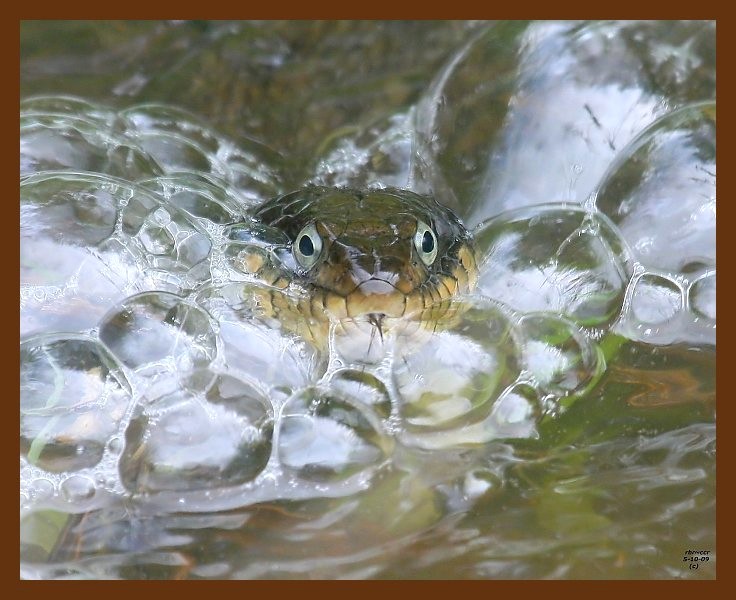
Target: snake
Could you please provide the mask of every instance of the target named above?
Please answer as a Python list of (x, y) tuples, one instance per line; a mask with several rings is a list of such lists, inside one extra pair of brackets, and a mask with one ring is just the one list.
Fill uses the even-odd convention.
[(348, 320), (369, 322), (381, 332), (389, 320), (409, 320), (426, 325), (436, 323), (457, 297), (473, 290), (479, 278), (473, 236), (453, 211), (436, 201), (433, 197), (398, 188), (359, 189), (310, 186), (266, 201), (252, 212), (249, 234), (260, 242), (247, 244), (238, 256), (240, 270), (251, 275), (269, 290), (257, 293), (257, 302), (263, 311), (313, 341), (324, 337), (326, 324)]

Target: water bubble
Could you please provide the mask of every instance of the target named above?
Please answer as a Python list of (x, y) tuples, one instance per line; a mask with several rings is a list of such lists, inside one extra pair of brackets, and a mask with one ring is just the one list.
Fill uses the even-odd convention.
[(332, 323), (330, 334), (330, 350), (343, 364), (362, 365), (376, 365), (390, 355), (397, 336), (408, 335), (410, 330), (416, 328), (417, 324), (409, 321), (386, 318), (381, 322), (380, 329), (369, 315), (353, 318), (345, 318)]
[[(58, 124), (39, 124), (37, 117), (30, 123), (21, 126), (20, 155), (21, 175), (44, 171), (68, 169), (82, 171), (105, 172), (106, 150), (103, 143), (91, 141), (79, 130), (80, 121), (66, 117), (58, 119)], [(91, 129), (90, 125), (82, 123), (83, 129)]]
[(21, 235), (25, 232), (34, 236), (44, 236), (57, 243), (71, 244), (83, 247), (100, 243), (113, 233), (117, 217), (118, 205), (126, 196), (126, 190), (119, 188), (108, 189), (104, 186), (105, 178), (100, 176), (52, 173), (38, 175), (25, 179), (20, 185), (21, 219)]
[[(264, 469), (271, 453), (273, 419), (269, 402), (251, 386), (228, 376), (215, 377), (206, 395), (184, 389), (146, 401), (137, 411), (126, 430), (126, 448), (120, 460), (121, 479), (128, 490), (138, 492), (198, 490), (239, 485), (252, 480)], [(194, 374), (195, 380), (203, 376)]]
[(294, 336), (276, 319), (263, 315), (263, 304), (270, 305), (271, 289), (260, 286), (245, 284), (229, 284), (204, 288), (198, 297), (198, 303), (218, 321), (219, 339), (222, 344), (222, 357), (226, 365), (235, 372), (243, 374), (267, 387), (273, 386), (300, 387), (313, 378), (323, 364), (323, 359), (313, 346)]
[(536, 425), (540, 412), (538, 396), (533, 388), (525, 384), (513, 384), (505, 389), (483, 412), (478, 411), (463, 424), (451, 428), (422, 431), (414, 428), (402, 433), (399, 439), (407, 445), (434, 450), (478, 446), (497, 439), (525, 439), (538, 437)]
[(44, 478), (33, 479), (28, 486), (27, 490), (32, 496), (34, 502), (37, 502), (49, 499), (53, 497), (55, 493), (55, 486), (53, 482)]
[(122, 210), (122, 232), (139, 243), (151, 267), (172, 273), (186, 275), (198, 282), (209, 279), (209, 271), (207, 262), (212, 246), (212, 242), (206, 231), (171, 205), (163, 206), (161, 200), (148, 193), (136, 193)]
[[(633, 280), (626, 311), (622, 315), (615, 328), (617, 334), (622, 335), (632, 340), (641, 341), (660, 346), (679, 343), (698, 344), (715, 344), (715, 323), (699, 314), (689, 302), (693, 299), (688, 297), (693, 284), (688, 288), (688, 280), (676, 275), (644, 271), (641, 275)], [(698, 277), (690, 276), (690, 282), (697, 281)]]
[(321, 482), (336, 482), (367, 469), (372, 470), (383, 462), (391, 451), (391, 440), (381, 432), (381, 428), (375, 417), (363, 407), (337, 394), (323, 394), (314, 389), (307, 389), (291, 399), (284, 405), (280, 420), (278, 454), (280, 463), (304, 479)]
[(670, 278), (650, 273), (645, 273), (635, 281), (630, 307), (634, 317), (641, 323), (651, 325), (659, 325), (671, 320), (681, 309), (683, 305), (683, 293), (678, 283)]
[(21, 366), (21, 451), (31, 464), (35, 464), (50, 472), (72, 471), (96, 465), (101, 460), (107, 440), (116, 430), (130, 400), (130, 388), (114, 358), (95, 340), (82, 336), (59, 335), (34, 337), (22, 343), (20, 352)]
[(107, 153), (107, 164), (104, 171), (109, 174), (130, 181), (137, 181), (156, 176), (162, 175), (163, 171), (154, 158), (149, 155), (143, 150), (133, 145), (133, 142), (126, 142), (124, 141), (116, 146), (109, 147)]
[[(656, 28), (678, 28), (664, 35), (685, 39), (698, 37), (705, 42), (695, 48), (698, 59), (710, 65), (712, 45), (716, 24), (704, 24), (696, 36), (692, 31), (693, 26), (684, 23), (600, 22), (577, 23), (549, 22), (496, 22), (475, 36), (462, 51), (454, 54), (421, 99), (416, 114), (417, 167), (435, 191), (463, 208), (472, 223), (506, 210), (553, 201), (584, 202), (623, 147), (667, 108), (715, 96), (715, 75), (701, 75), (713, 71), (689, 65), (684, 82), (661, 79), (663, 68), (650, 62), (663, 36)], [(647, 41), (633, 46), (630, 37), (643, 28)], [(582, 167), (581, 173), (571, 173), (571, 167)]]
[(714, 321), (716, 320), (716, 275), (714, 271), (699, 278), (692, 283), (688, 291), (689, 304), (694, 313), (707, 319)]
[(347, 396), (373, 409), (380, 418), (389, 418), (391, 411), (391, 400), (388, 389), (383, 381), (377, 377), (363, 370), (344, 368), (333, 372), (330, 376), (329, 381), (330, 388), (335, 390), (341, 397)]
[(159, 226), (164, 227), (171, 222), (171, 215), (165, 208), (161, 207), (154, 210), (151, 217), (151, 223)]
[(95, 482), (87, 477), (79, 475), (73, 475), (62, 482), (60, 489), (62, 497), (69, 503), (76, 503), (90, 500), (95, 496), (96, 490)]
[[(264, 248), (262, 243), (256, 244), (235, 242), (221, 246), (223, 262), (229, 279), (237, 281), (251, 281), (283, 290), (288, 288), (293, 270), (297, 268), (292, 253), (281, 248)], [(264, 308), (277, 306), (279, 302), (275, 296), (279, 292), (275, 292), (272, 301), (262, 303)], [(281, 298), (281, 308), (285, 308), (292, 296), (288, 291)], [(297, 301), (291, 303), (293, 312)], [(288, 266), (284, 268), (284, 261)], [(293, 324), (295, 319), (290, 319)]]
[(142, 183), (142, 185), (153, 191), (159, 196), (166, 199), (167, 203), (175, 206), (192, 218), (218, 225), (223, 225), (240, 220), (243, 216), (242, 206), (238, 201), (234, 191), (208, 181), (196, 174), (188, 173), (180, 173), (165, 177), (159, 177)]
[(407, 187), (410, 182), (413, 112), (395, 114), (384, 120), (372, 123), (370, 128), (353, 128), (342, 131), (343, 135), (337, 139), (333, 132), (320, 147), (321, 153), (316, 162), (314, 175), (310, 178), (309, 183), (317, 185), (364, 188), (393, 186), (401, 188)]
[[(511, 332), (512, 326), (506, 315), (492, 302), (480, 299), (472, 299), (466, 305), (458, 304), (457, 322), (451, 330), (431, 332), (419, 331), (414, 338), (401, 338), (397, 354), (401, 357), (393, 363), (392, 379), (399, 399), (399, 412), (404, 432), (401, 439), (405, 443), (424, 447), (457, 443), (482, 443), (492, 438), (493, 432), (482, 427), (473, 428), (473, 424), (484, 421), (492, 410), (494, 402), (502, 392), (519, 374), (519, 352)], [(441, 430), (443, 435), (432, 435)], [(465, 435), (472, 430), (472, 436)]]
[(536, 391), (527, 384), (515, 384), (506, 389), (494, 404), (490, 417), (490, 420), (498, 438), (528, 438), (537, 437), (536, 425), (535, 421), (539, 411), (539, 401)]
[(113, 437), (108, 440), (108, 444), (107, 446), (109, 451), (114, 454), (120, 454), (124, 448), (124, 444), (123, 440), (119, 437)]
[(201, 369), (190, 374), (182, 383), (186, 389), (193, 392), (197, 391), (202, 392), (209, 403), (226, 408), (254, 423), (259, 422), (265, 418), (266, 412), (270, 415), (272, 411), (271, 406), (264, 393), (254, 384), (230, 375), (217, 373), (209, 370)]
[(164, 226), (154, 223), (148, 223), (144, 225), (139, 233), (139, 238), (146, 252), (155, 256), (164, 256), (168, 254), (173, 254), (175, 250), (175, 240), (171, 232)]
[(237, 219), (240, 215), (234, 210), (219, 201), (192, 190), (182, 190), (172, 195), (169, 201), (192, 216), (208, 220), (216, 224), (223, 224), (230, 223)]
[(589, 388), (600, 373), (601, 365), (599, 352), (592, 341), (587, 338), (579, 328), (569, 321), (555, 316), (542, 314), (532, 314), (522, 317), (520, 324), (520, 331), (523, 338), (523, 360), (524, 368), (541, 392), (552, 394), (557, 397), (581, 394)]
[(192, 367), (205, 366), (215, 357), (216, 351), (215, 335), (205, 312), (185, 302), (178, 295), (162, 292), (147, 292), (130, 297), (107, 314), (100, 324), (99, 337), (118, 359), (128, 367), (135, 369), (172, 357), (177, 362), (184, 360), (189, 361)]
[(155, 160), (135, 145), (135, 141), (118, 131), (115, 125), (117, 118), (112, 111), (74, 99), (54, 98), (48, 97), (37, 102), (35, 98), (21, 106), (21, 174), (53, 170), (84, 171), (102, 173), (132, 181), (161, 174), (161, 170)]
[(715, 102), (686, 106), (668, 113), (645, 130), (623, 150), (602, 181), (597, 194), (597, 207), (617, 224), (639, 260), (647, 267), (677, 273), (680, 266), (697, 260), (715, 265), (716, 185), (716, 133)]
[[(279, 192), (279, 175), (271, 165), (278, 165), (283, 158), (265, 145), (246, 138), (241, 138), (237, 146), (202, 123), (196, 116), (176, 107), (152, 104), (141, 104), (121, 111), (120, 115), (126, 125), (126, 135), (137, 140), (142, 149), (154, 156), (168, 174), (174, 177), (190, 178), (194, 176), (209, 179), (222, 178), (237, 190), (237, 203), (226, 203), (238, 213), (237, 205), (243, 201), (250, 205), (254, 205)], [(206, 211), (210, 215), (220, 210), (210, 204)], [(200, 213), (201, 203), (197, 200), (199, 206), (194, 212)], [(203, 191), (193, 185), (190, 190)]]
[(289, 237), (279, 229), (254, 221), (246, 221), (241, 223), (237, 223), (224, 228), (222, 236), (235, 242), (239, 242), (261, 247), (266, 247), (284, 245), (289, 245), (290, 241)]
[(219, 146), (217, 136), (193, 114), (179, 107), (155, 104), (139, 104), (126, 109), (119, 113), (129, 125), (131, 132), (147, 134), (152, 136), (158, 134), (172, 134), (184, 139), (188, 138), (207, 152), (216, 152)]
[(114, 234), (119, 206), (126, 203), (131, 193), (130, 188), (102, 176), (55, 173), (44, 173), (27, 178), (21, 184), (21, 285), (30, 291), (21, 303), (21, 330), (23, 335), (52, 331), (83, 330), (92, 327), (113, 303), (129, 294), (130, 289), (144, 284), (142, 260), (137, 249), (109, 236)]
[(180, 135), (157, 132), (155, 133), (140, 133), (138, 140), (141, 148), (148, 154), (163, 168), (166, 173), (173, 173), (179, 171), (196, 171), (209, 172), (215, 170), (216, 162), (210, 157), (205, 149), (189, 138)]
[(273, 166), (280, 164), (284, 158), (266, 146), (250, 140), (241, 139), (238, 146), (247, 145), (250, 150), (246, 152), (243, 148), (228, 144), (223, 144), (218, 153), (218, 158), (226, 167), (229, 174), (228, 180), (238, 191), (238, 198), (249, 207), (253, 207), (261, 203), (266, 199), (275, 196), (283, 190), (280, 172)]
[(550, 205), (539, 208), (510, 211), (486, 222), (476, 230), (476, 242), (480, 252), (484, 254), (478, 285), (481, 292), (520, 311), (548, 311), (563, 314), (587, 326), (610, 324), (618, 315), (622, 305), (630, 268), (626, 249), (617, 233), (606, 222), (583, 210), (561, 205)]
[(20, 110), (25, 115), (66, 115), (83, 114), (94, 115), (102, 111), (103, 117), (107, 117), (107, 111), (96, 105), (88, 101), (75, 97), (58, 95), (60, 96), (37, 96), (23, 99), (20, 104)]

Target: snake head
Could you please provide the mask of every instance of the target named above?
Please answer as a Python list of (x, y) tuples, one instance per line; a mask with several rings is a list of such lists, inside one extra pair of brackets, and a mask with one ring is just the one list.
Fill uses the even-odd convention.
[(433, 199), (404, 190), (387, 189), (363, 191), (345, 189), (310, 187), (267, 202), (253, 216), (268, 226), (278, 229), (288, 237), (294, 261), (292, 271), (293, 281), (308, 291), (329, 314), (337, 318), (379, 315), (398, 317), (420, 311), (461, 291), (468, 291), (474, 287), (476, 266), (471, 236), (456, 216)]

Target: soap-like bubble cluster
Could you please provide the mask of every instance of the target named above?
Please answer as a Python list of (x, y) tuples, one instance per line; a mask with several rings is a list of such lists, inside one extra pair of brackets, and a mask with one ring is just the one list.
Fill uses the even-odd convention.
[(628, 337), (652, 343), (665, 344), (676, 342), (715, 343), (715, 303), (716, 147), (715, 143), (716, 113), (715, 102), (704, 102), (683, 107), (661, 117), (643, 131), (621, 152), (604, 177), (595, 195), (595, 206), (615, 222), (639, 263), (640, 273), (631, 282), (620, 330)]
[[(687, 243), (678, 245), (681, 256), (659, 253), (660, 243), (649, 239), (645, 220), (663, 212), (656, 204), (688, 198), (666, 217), (693, 229), (664, 228), (668, 234), (698, 236), (690, 245), (700, 248), (714, 225), (714, 106), (700, 105), (663, 117), (634, 140), (603, 179), (593, 205), (552, 204), (508, 210), (480, 223), (474, 231), (481, 262), (477, 294), (453, 301), (454, 321), (433, 331), (409, 326), (389, 328), (378, 339), (370, 323), (341, 323), (331, 330), (326, 352), (259, 309), (270, 290), (252, 277), (264, 264), (278, 270), (278, 251), (289, 242), (249, 220), (248, 208), (278, 190), (278, 182), (249, 155), (179, 110), (147, 104), (116, 112), (70, 98), (41, 98), (23, 102), (21, 124), (21, 443), (27, 495), (47, 500), (80, 497), (101, 478), (133, 494), (191, 493), (189, 509), (196, 509), (202, 490), (220, 489), (221, 506), (284, 493), (284, 481), (301, 494), (318, 493), (318, 485), (363, 485), (390, 462), (396, 444), (419, 451), (476, 447), (496, 439), (536, 437), (539, 417), (556, 412), (594, 386), (605, 365), (595, 341), (612, 328), (634, 339), (666, 344), (683, 331), (672, 322), (689, 318), (690, 334), (706, 340), (715, 327), (715, 254), (690, 256)], [(686, 174), (668, 179), (672, 189), (657, 184), (657, 199), (648, 191), (661, 166)], [(45, 493), (44, 472), (62, 475)], [(104, 470), (116, 464), (118, 476)]]
[[(630, 339), (656, 345), (715, 342), (715, 298), (716, 138), (715, 76), (695, 67), (709, 61), (715, 24), (704, 22), (692, 30), (687, 23), (617, 22), (579, 25), (563, 22), (535, 23), (532, 27), (506, 21), (477, 34), (439, 76), (417, 107), (418, 170), (445, 204), (464, 207), (466, 222), (477, 223), (475, 234), (486, 260), (480, 275), (480, 291), (521, 311), (538, 310), (561, 313), (584, 327), (610, 328)], [(674, 39), (687, 39), (679, 62), (656, 47), (668, 26)], [(656, 80), (639, 81), (640, 73), (657, 73)]]
[[(279, 335), (269, 335), (264, 325), (205, 292), (221, 253), (224, 226), (243, 221), (246, 206), (278, 192), (278, 182), (260, 162), (255, 144), (252, 152), (240, 149), (177, 109), (146, 104), (117, 112), (72, 98), (41, 97), (23, 101), (21, 109), (21, 463), (25, 494), (29, 502), (65, 503), (92, 499), (98, 486), (113, 492), (149, 493), (162, 490), (176, 491), (248, 483), (264, 471), (271, 453), (274, 406), (269, 396), (277, 399), (288, 395), (289, 371), (302, 383), (309, 352)], [(270, 382), (261, 365), (273, 370)], [(228, 372), (228, 360), (238, 364)]]

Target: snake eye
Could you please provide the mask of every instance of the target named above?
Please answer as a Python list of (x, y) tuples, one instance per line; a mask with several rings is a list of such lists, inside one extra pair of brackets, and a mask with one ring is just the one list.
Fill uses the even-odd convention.
[(437, 242), (436, 235), (429, 226), (418, 220), (417, 229), (413, 241), (421, 259), (425, 265), (429, 266), (435, 261), (437, 254)]
[(313, 222), (302, 229), (297, 236), (293, 248), (294, 255), (298, 263), (305, 269), (309, 269), (317, 262), (322, 250), (323, 242)]

